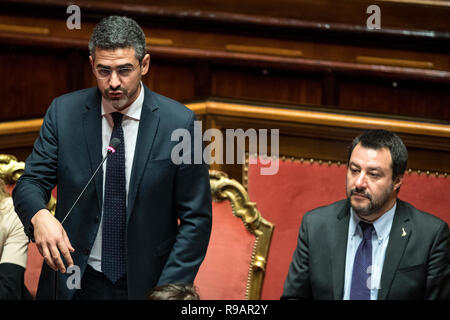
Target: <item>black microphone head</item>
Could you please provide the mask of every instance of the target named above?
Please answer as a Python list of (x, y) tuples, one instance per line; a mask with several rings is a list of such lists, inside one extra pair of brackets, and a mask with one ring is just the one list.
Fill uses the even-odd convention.
[(115, 150), (120, 143), (121, 143), (120, 139), (117, 138), (113, 138), (110, 142), (110, 147), (114, 148)]

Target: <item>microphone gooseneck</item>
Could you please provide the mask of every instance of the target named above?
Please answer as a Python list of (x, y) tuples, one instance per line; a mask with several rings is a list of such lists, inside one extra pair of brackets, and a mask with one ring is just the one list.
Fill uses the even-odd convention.
[[(64, 218), (61, 222), (61, 225), (63, 225), (66, 219), (70, 214), (75, 206), (78, 202), (81, 197), (101, 167), (102, 165), (109, 156), (110, 155), (115, 152), (117, 147), (121, 142), (118, 138), (115, 138), (111, 139), (110, 144), (107, 149), (107, 153), (99, 165), (96, 169), (83, 189)], [(57, 289), (58, 277), (58, 273), (59, 272), (55, 271), (54, 282), (54, 300), (57, 300)]]
[(115, 152), (117, 147), (121, 142), (118, 138), (113, 138), (110, 142), (110, 144), (107, 149), (107, 153), (99, 165), (96, 169), (83, 189), (77, 198), (68, 212), (64, 218), (61, 222), (61, 224), (63, 224), (81, 197), (84, 193), (87, 188), (103, 164), (109, 156), (111, 154)]

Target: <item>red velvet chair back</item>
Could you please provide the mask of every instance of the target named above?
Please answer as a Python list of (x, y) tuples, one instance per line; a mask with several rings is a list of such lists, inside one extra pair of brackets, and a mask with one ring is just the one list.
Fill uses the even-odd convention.
[(253, 247), (255, 238), (245, 227), (241, 220), (233, 215), (230, 201), (226, 201), (218, 203), (213, 202), (213, 225), (210, 241), (205, 259), (200, 268), (194, 284), (198, 289), (201, 299), (212, 300), (238, 300), (245, 299), (249, 270), (251, 264)]
[(210, 174), (211, 192), (213, 200), (213, 220), (211, 237), (205, 259), (200, 268), (195, 281), (201, 299), (217, 300), (254, 299), (260, 299), (270, 242), (273, 229), (273, 225), (262, 217), (256, 207), (256, 203), (250, 202), (246, 191), (242, 185), (235, 180), (229, 179), (224, 173), (211, 170)]

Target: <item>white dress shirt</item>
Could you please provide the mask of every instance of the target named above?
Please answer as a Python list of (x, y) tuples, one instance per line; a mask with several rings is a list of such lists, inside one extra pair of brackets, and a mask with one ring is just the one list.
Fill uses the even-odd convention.
[[(124, 115), (122, 121), (122, 126), (124, 135), (125, 151), (125, 170), (127, 203), (128, 205), (128, 193), (132, 167), (133, 162), (138, 131), (144, 97), (144, 88), (142, 82), (140, 84), (140, 92), (138, 97), (131, 105), (120, 112)], [(110, 142), (112, 131), (114, 125), (111, 113), (118, 111), (107, 101), (102, 97), (102, 153), (103, 157), (106, 156), (107, 148)], [(102, 238), (103, 207), (102, 210), (102, 215), (98, 231), (87, 263), (96, 270), (101, 272)], [(106, 170), (107, 159), (103, 165), (103, 194), (104, 194)]]
[[(374, 231), (372, 234), (372, 269), (370, 273), (371, 285), (370, 292), (371, 300), (377, 300), (378, 294), (378, 290), (380, 286), (381, 275), (385, 257), (386, 250), (392, 225), (397, 202), (393, 207), (385, 213), (373, 223)], [(362, 231), (359, 223), (361, 220), (351, 207), (351, 215), (349, 223), (346, 260), (345, 269), (344, 300), (350, 300), (350, 293), (354, 261), (357, 249), (363, 238)]]

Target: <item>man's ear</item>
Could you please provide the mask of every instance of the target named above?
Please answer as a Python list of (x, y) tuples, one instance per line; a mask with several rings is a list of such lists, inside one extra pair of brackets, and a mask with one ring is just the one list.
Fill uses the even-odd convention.
[(93, 56), (89, 56), (89, 60), (92, 70), (93, 73), (94, 71), (94, 61), (92, 57)]
[(150, 64), (150, 55), (147, 53), (142, 60), (141, 76), (145, 75), (148, 72)]
[(403, 177), (405, 176), (401, 175), (397, 177), (394, 180), (394, 187), (393, 185), (394, 191), (398, 192), (403, 182)]

